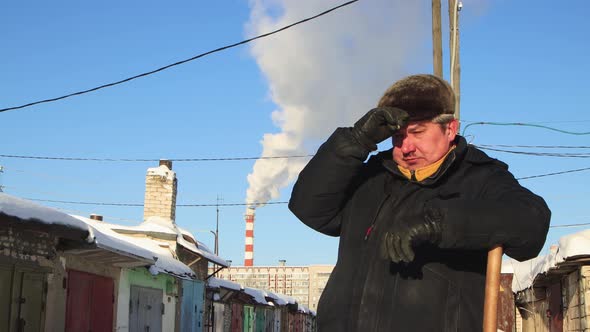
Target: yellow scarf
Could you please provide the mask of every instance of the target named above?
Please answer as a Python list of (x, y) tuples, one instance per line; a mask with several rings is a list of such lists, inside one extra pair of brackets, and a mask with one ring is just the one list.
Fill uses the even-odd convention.
[[(432, 175), (438, 170), (450, 152), (454, 150), (455, 146), (452, 146), (446, 154), (436, 162), (422, 168), (412, 171), (405, 168), (399, 165), (397, 166), (400, 171), (406, 178), (420, 182)], [(411, 176), (414, 175), (414, 178)]]

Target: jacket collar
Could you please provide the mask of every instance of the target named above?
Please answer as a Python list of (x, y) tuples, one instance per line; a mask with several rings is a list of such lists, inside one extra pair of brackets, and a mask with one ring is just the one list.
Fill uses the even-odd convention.
[[(464, 137), (457, 135), (454, 142), (456, 147), (447, 156), (437, 171), (429, 177), (420, 182), (408, 179), (399, 171), (398, 166), (392, 158), (392, 153), (393, 149), (380, 153), (383, 159), (382, 166), (395, 176), (414, 183), (427, 186), (437, 183), (443, 176), (447, 174), (452, 167), (460, 160), (464, 159), (472, 163), (478, 164), (491, 162), (494, 161), (482, 152), (468, 145)], [(470, 150), (474, 150), (480, 153), (474, 153)]]

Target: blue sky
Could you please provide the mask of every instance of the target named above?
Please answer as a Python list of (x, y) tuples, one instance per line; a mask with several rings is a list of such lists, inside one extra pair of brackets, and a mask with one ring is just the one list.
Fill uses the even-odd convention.
[[(408, 73), (431, 72), (430, 1), (413, 2), (376, 0), (363, 0), (303, 25), (251, 44), (230, 49), (129, 83), (56, 102), (0, 113), (0, 154), (61, 157), (152, 159), (169, 158), (253, 157), (275, 153), (313, 152), (337, 126), (350, 125), (370, 108), (389, 84)], [(343, 2), (335, 1), (230, 1), (208, 2), (105, 1), (11, 2), (0, 4), (0, 108), (58, 96), (136, 75), (316, 14)], [(590, 123), (587, 77), (590, 73), (588, 27), (583, 19), (590, 6), (586, 1), (553, 2), (465, 0), (461, 17), (461, 85), (463, 126), (473, 121), (520, 122), (541, 124), (573, 132), (589, 132)], [(56, 200), (125, 203), (143, 203), (145, 171), (157, 163), (58, 161), (0, 158), (4, 171), (0, 176), (4, 191), (15, 196)], [(296, 220), (283, 203), (258, 208), (255, 229), (255, 265), (271, 265), (284, 258), (290, 264), (335, 264), (337, 240), (314, 232)], [(178, 204), (209, 204), (221, 195), (225, 203), (244, 203), (254, 160), (215, 162), (175, 162), (174, 167), (179, 180)], [(588, 171), (521, 181), (523, 185), (544, 197), (553, 211), (552, 225), (590, 222)], [(468, 127), (468, 138), (477, 144), (590, 146), (590, 135), (575, 136), (537, 128), (487, 125)], [(507, 162), (517, 177), (588, 167), (588, 159), (526, 156), (489, 151), (490, 155)], [(243, 207), (220, 208), (220, 255), (240, 265), (243, 261), (244, 235)], [(214, 207), (178, 207), (177, 222), (212, 248), (216, 214)], [(134, 225), (142, 221), (142, 208), (43, 203), (76, 214), (102, 213), (108, 221)], [(304, 160), (294, 161), (275, 177), (283, 185), (271, 201), (288, 201), (296, 170)], [(583, 228), (554, 228), (549, 232), (548, 243)], [(278, 140), (287, 137), (293, 146), (266, 147), (263, 135)], [(443, 0), (445, 72), (448, 66), (446, 4)], [(587, 148), (556, 151), (589, 153)]]

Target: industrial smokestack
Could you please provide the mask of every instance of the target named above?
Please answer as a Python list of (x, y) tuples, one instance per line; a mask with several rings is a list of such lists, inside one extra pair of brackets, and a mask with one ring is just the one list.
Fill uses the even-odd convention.
[(250, 207), (246, 209), (245, 218), (246, 225), (245, 238), (245, 255), (244, 266), (253, 266), (253, 259), (254, 251), (253, 247), (254, 235), (254, 228), (255, 210)]

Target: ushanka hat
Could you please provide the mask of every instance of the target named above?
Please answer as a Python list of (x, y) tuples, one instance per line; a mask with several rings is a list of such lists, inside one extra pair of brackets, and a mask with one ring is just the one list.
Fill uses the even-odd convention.
[(436, 76), (428, 74), (420, 74), (406, 77), (396, 82), (388, 88), (379, 101), (377, 107), (389, 106), (390, 107), (396, 107), (405, 110), (410, 116), (410, 121), (414, 121), (429, 120), (443, 114), (453, 115), (455, 108), (455, 95), (453, 90), (449, 83), (442, 79)]

